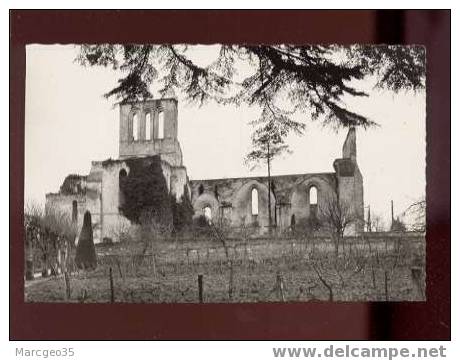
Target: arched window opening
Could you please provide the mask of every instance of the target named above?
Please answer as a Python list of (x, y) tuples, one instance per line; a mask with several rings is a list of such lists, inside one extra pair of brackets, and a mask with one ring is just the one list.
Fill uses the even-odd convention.
[(139, 122), (138, 115), (136, 114), (133, 115), (132, 124), (132, 135), (133, 141), (137, 141), (138, 140), (139, 128)]
[(198, 194), (201, 195), (202, 195), (204, 191), (204, 187), (203, 184), (200, 184), (198, 190)]
[(125, 196), (123, 188), (124, 182), (126, 178), (127, 174), (126, 170), (125, 169), (121, 169), (119, 173), (119, 206), (120, 208), (124, 207), (125, 203)]
[(203, 212), (206, 219), (209, 223), (211, 222), (212, 218), (212, 211), (210, 206), (207, 206), (203, 208)]
[(164, 137), (164, 113), (162, 112), (160, 112), (158, 116), (158, 134), (157, 138), (159, 139), (163, 139)]
[(312, 205), (317, 205), (318, 201), (318, 192), (316, 187), (315, 186), (311, 186), (309, 190), (309, 204)]
[(254, 188), (251, 193), (251, 204), (252, 214), (253, 216), (257, 216), (259, 212), (258, 197), (258, 190), (255, 188)]
[(145, 117), (145, 140), (149, 141), (152, 137), (151, 114), (149, 113), (147, 113)]
[(317, 186), (311, 186), (309, 189), (309, 210), (310, 216), (309, 214), (310, 219), (316, 219), (318, 215), (318, 191), (316, 187)]
[(72, 220), (73, 222), (77, 222), (78, 220), (78, 204), (76, 200), (75, 199), (72, 203)]

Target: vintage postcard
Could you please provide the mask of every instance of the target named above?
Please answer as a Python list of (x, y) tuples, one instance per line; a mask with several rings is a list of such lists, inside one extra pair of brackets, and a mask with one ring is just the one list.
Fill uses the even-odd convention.
[(329, 45), (228, 45), (147, 44), (89, 45), (27, 45), (26, 55), (24, 300), (28, 302), (110, 303), (211, 303), (345, 301), (425, 301), (425, 203), (426, 105), (425, 48), (421, 46)]

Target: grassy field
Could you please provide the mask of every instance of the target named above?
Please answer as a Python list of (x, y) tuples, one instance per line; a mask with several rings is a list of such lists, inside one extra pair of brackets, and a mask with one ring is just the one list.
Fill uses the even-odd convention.
[(234, 240), (227, 243), (227, 255), (222, 245), (211, 240), (187, 241), (164, 241), (156, 243), (144, 255), (140, 244), (118, 244), (110, 246), (97, 246), (98, 266), (96, 270), (75, 272), (70, 275), (71, 297), (67, 300), (63, 275), (25, 282), (25, 301), (33, 302), (111, 302), (110, 268), (112, 272), (113, 296), (115, 302), (142, 303), (193, 303), (199, 300), (198, 275), (203, 275), (203, 301), (215, 303), (240, 302), (256, 302), (353, 301), (425, 301), (425, 246), (423, 237), (415, 238), (396, 237), (369, 240), (359, 239), (345, 239), (337, 258), (332, 243), (326, 239), (269, 239), (242, 241)]

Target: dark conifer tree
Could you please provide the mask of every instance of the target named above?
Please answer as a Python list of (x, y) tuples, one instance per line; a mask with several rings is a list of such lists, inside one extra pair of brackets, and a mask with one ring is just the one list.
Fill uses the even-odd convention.
[[(120, 70), (126, 75), (118, 80), (118, 85), (106, 93), (105, 97), (114, 97), (121, 101), (145, 100), (152, 97), (149, 86), (154, 84), (160, 87), (160, 94), (167, 95), (172, 91), (182, 93), (189, 102), (200, 104), (213, 101), (223, 104), (239, 104), (258, 105), (263, 113), (268, 106), (277, 114), (276, 118), (289, 128), (300, 129), (306, 120), (320, 119), (323, 123), (335, 126), (371, 126), (373, 121), (347, 108), (343, 99), (348, 97), (369, 95), (360, 87), (360, 80), (366, 79), (377, 87), (391, 90), (395, 92), (410, 90), (416, 91), (425, 87), (425, 49), (421, 46), (377, 46), (357, 45), (346, 47), (334, 45), (220, 45), (213, 60), (206, 67), (195, 63), (190, 55), (193, 45), (158, 45), (81, 45), (77, 61), (84, 66), (102, 66)], [(237, 65), (242, 63), (252, 70), (242, 79), (238, 78)], [(295, 113), (304, 116), (303, 121), (292, 120)]]
[(79, 269), (95, 269), (97, 266), (97, 260), (95, 248), (93, 238), (93, 231), (92, 226), (91, 215), (89, 211), (85, 211), (84, 218), (82, 229), (80, 234), (76, 251), (75, 263)]

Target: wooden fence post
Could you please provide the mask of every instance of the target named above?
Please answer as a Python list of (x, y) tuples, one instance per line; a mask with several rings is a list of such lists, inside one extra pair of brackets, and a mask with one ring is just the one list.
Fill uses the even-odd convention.
[(153, 270), (154, 277), (156, 280), (157, 276), (157, 272), (156, 259), (156, 254), (154, 253), (152, 253)]
[(66, 270), (64, 274), (64, 277), (66, 289), (66, 300), (70, 300), (71, 294), (70, 278), (69, 277), (68, 271)]
[(110, 267), (109, 270), (110, 286), (111, 299), (111, 303), (114, 303), (115, 299), (114, 298), (114, 289), (113, 280), (112, 267)]
[(412, 267), (411, 270), (411, 278), (414, 285), (421, 299), (425, 299), (425, 294), (423, 289), (422, 280), (422, 269), (419, 267)]
[(388, 274), (386, 270), (384, 273), (384, 280), (385, 296), (385, 300), (388, 301), (389, 301), (389, 297), (388, 284)]
[(57, 263), (56, 270), (57, 274), (61, 274), (62, 272), (62, 266), (63, 268), (62, 261), (62, 256), (60, 243), (58, 242), (59, 245), (57, 247)]
[(116, 260), (116, 262), (119, 273), (121, 278), (123, 278), (123, 273), (121, 267), (120, 260), (117, 255)]
[(285, 301), (284, 290), (284, 284), (283, 277), (281, 273), (278, 273), (277, 276), (276, 282), (278, 286), (278, 288), (280, 299), (283, 303)]
[(199, 299), (199, 303), (203, 303), (203, 276), (204, 275), (200, 274), (198, 276), (198, 281)]
[(228, 290), (229, 294), (229, 300), (232, 300), (233, 298), (234, 280), (234, 273), (233, 262), (231, 259), (229, 262), (230, 269), (229, 280), (229, 286)]

